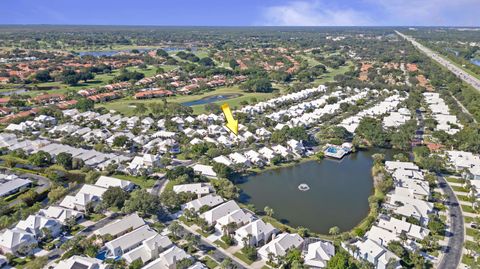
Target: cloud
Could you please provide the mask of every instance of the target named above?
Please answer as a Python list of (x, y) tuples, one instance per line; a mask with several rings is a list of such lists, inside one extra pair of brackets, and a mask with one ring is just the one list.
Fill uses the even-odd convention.
[(275, 5), (265, 8), (262, 13), (262, 18), (257, 25), (294, 26), (341, 26), (402, 25), (435, 26), (480, 26), (480, 16), (478, 12), (480, 9), (480, 0), (337, 0), (333, 1), (321, 0), (308, 1), (304, 0), (299, 1), (291, 0), (289, 2)]
[(269, 7), (264, 10), (261, 22), (258, 24), (268, 26), (334, 26), (373, 25), (367, 14), (353, 9), (346, 9), (338, 7), (326, 5), (323, 1), (318, 1), (309, 2), (303, 1), (294, 1), (282, 5), (278, 5)]

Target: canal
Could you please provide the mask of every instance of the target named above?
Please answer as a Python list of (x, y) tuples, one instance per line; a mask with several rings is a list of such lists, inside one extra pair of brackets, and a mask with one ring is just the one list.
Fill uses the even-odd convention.
[[(274, 211), (274, 217), (284, 223), (294, 227), (302, 226), (318, 233), (327, 234), (330, 227), (338, 226), (341, 231), (347, 231), (353, 228), (367, 216), (369, 211), (368, 198), (373, 192), (373, 182), (371, 171), (373, 160), (371, 156), (375, 153), (384, 153), (387, 159), (391, 159), (392, 152), (387, 150), (373, 150), (371, 151), (362, 151), (348, 155), (341, 160), (325, 159), (321, 161), (309, 161), (300, 163), (293, 166), (269, 170), (241, 179), (238, 185), (242, 191), (240, 199), (244, 203), (250, 203), (260, 210), (267, 206), (271, 207)], [(307, 184), (311, 188), (307, 191), (299, 191), (298, 186), (303, 183)]]

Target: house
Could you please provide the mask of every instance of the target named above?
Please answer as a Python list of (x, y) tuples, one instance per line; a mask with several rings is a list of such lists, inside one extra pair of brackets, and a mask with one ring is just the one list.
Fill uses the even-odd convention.
[(48, 230), (51, 236), (54, 237), (58, 236), (60, 233), (62, 228), (62, 224), (57, 220), (49, 218), (39, 215), (30, 215), (27, 219), (19, 221), (19, 223), (14, 228), (25, 231), (34, 235), (37, 239), (41, 238), (45, 236), (44, 231), (45, 229)]
[(233, 163), (236, 164), (246, 166), (250, 166), (251, 164), (249, 160), (243, 155), (237, 152), (227, 155)]
[(123, 235), (128, 232), (136, 229), (145, 225), (145, 221), (135, 213), (122, 217), (122, 219), (116, 220), (108, 224), (103, 227), (98, 229), (94, 232), (96, 235), (103, 236), (109, 234), (115, 238), (119, 236)]
[(112, 267), (108, 264), (105, 264), (100, 260), (99, 259), (74, 255), (66, 260), (62, 260), (53, 268), (56, 269), (108, 269)]
[(285, 158), (292, 152), (287, 148), (281, 145), (275, 145), (277, 146), (273, 146), (272, 149), (275, 153)]
[(113, 258), (121, 256), (126, 253), (134, 249), (142, 244), (142, 242), (158, 234), (146, 224), (140, 227), (113, 240), (106, 243), (105, 245), (107, 252), (107, 257), (113, 257)]
[(34, 235), (23, 230), (15, 229), (6, 229), (0, 237), (0, 249), (2, 253), (6, 253), (17, 254), (18, 249), (23, 251), (28, 253), (20, 253), (23, 254), (28, 254), (33, 248), (37, 246), (37, 241), (34, 236)]
[(304, 153), (305, 149), (302, 142), (300, 141), (295, 140), (293, 139), (289, 139), (291, 140), (287, 141), (288, 148), (293, 152), (294, 152), (297, 154), (301, 155)]
[(189, 184), (185, 184), (177, 185), (173, 186), (173, 190), (175, 193), (188, 192), (196, 194), (200, 197), (204, 195), (208, 194), (214, 191), (214, 190), (210, 183), (193, 183)]
[(391, 161), (386, 161), (385, 164), (386, 171), (393, 172), (398, 169), (407, 170), (411, 170), (418, 171), (419, 169), (419, 167), (413, 163), (409, 162)]
[(157, 167), (160, 167), (160, 155), (145, 154), (142, 156), (135, 156), (128, 166), (127, 171), (132, 174), (137, 174), (143, 169), (147, 170), (147, 171)]
[(249, 223), (253, 221), (254, 219), (254, 215), (248, 211), (243, 209), (239, 209), (232, 212), (224, 216), (219, 218), (216, 222), (215, 228), (219, 231), (223, 231), (225, 227), (229, 224), (233, 223), (237, 226), (235, 227), (240, 227)]
[(119, 187), (124, 190), (127, 191), (131, 191), (135, 188), (135, 184), (129, 181), (107, 176), (100, 176), (98, 180), (96, 181), (95, 185), (102, 187), (107, 189), (111, 187)]
[(215, 194), (209, 194), (207, 195), (199, 198), (189, 202), (184, 205), (183, 208), (192, 210), (196, 212), (200, 210), (203, 206), (204, 207), (212, 208), (224, 202), (223, 198)]
[(262, 155), (263, 159), (264, 158), (270, 162), (277, 154), (272, 150), (266, 147), (264, 147), (257, 151)]
[(67, 195), (64, 199), (60, 204), (60, 206), (67, 208), (81, 211), (85, 211), (86, 206), (91, 202), (95, 203), (100, 201), (103, 194), (107, 189), (96, 185), (84, 184), (75, 196)]
[(389, 193), (387, 196), (388, 204), (392, 207), (394, 212), (403, 216), (408, 217), (413, 217), (419, 220), (422, 224), (427, 225), (429, 220), (428, 214), (433, 213), (434, 207), (433, 203), (401, 195)]
[(270, 260), (270, 256), (273, 255), (273, 257), (281, 257), (285, 255), (289, 249), (298, 248), (302, 245), (304, 241), (302, 237), (297, 234), (282, 233), (276, 237), (270, 242), (259, 249), (258, 253), (262, 259), (266, 261)]
[(263, 220), (259, 219), (253, 221), (250, 223), (237, 229), (234, 236), (235, 240), (244, 248), (244, 241), (246, 237), (247, 243), (250, 246), (259, 246), (268, 243), (272, 237), (278, 231), (269, 223), (265, 223)]
[(201, 217), (207, 221), (210, 225), (215, 224), (217, 220), (224, 216), (225, 216), (235, 211), (240, 209), (240, 208), (236, 202), (232, 200), (229, 201), (214, 208), (204, 213), (199, 217)]
[(64, 224), (66, 223), (68, 219), (72, 219), (76, 220), (80, 219), (84, 217), (84, 215), (82, 212), (57, 206), (51, 206), (45, 209), (40, 209), (39, 214), (48, 218), (57, 219), (60, 223)]
[(247, 159), (253, 164), (258, 165), (263, 165), (264, 163), (264, 159), (261, 154), (253, 150), (250, 150), (244, 153), (244, 154)]
[(176, 263), (184, 259), (189, 259), (193, 258), (182, 249), (176, 246), (174, 246), (169, 249), (161, 253), (159, 257), (155, 260), (149, 263), (145, 266), (144, 265), (143, 269), (176, 269)]
[(217, 178), (217, 175), (212, 166), (204, 165), (200, 164), (196, 164), (192, 167), (194, 171), (194, 172), (210, 178)]
[(350, 249), (344, 244), (341, 245), (352, 255), (357, 259), (362, 259), (367, 261), (373, 264), (376, 269), (386, 269), (388, 264), (394, 261), (394, 266), (389, 266), (389, 268), (401, 268), (399, 263), (400, 259), (393, 253), (372, 240), (368, 239), (364, 241), (358, 241), (352, 244), (356, 246), (357, 250), (354, 254), (351, 249)]
[(404, 220), (397, 219), (393, 217), (389, 217), (384, 215), (381, 215), (378, 220), (377, 226), (384, 229), (396, 234), (399, 237), (403, 232), (408, 238), (421, 241), (429, 234), (429, 230), (420, 226), (410, 223)]
[(0, 197), (4, 197), (15, 193), (23, 189), (30, 187), (32, 183), (33, 182), (27, 179), (19, 178), (15, 176), (15, 177), (0, 179)]
[(171, 247), (173, 244), (167, 236), (157, 234), (143, 241), (141, 245), (131, 250), (123, 255), (122, 258), (129, 264), (136, 260), (140, 259), (144, 264), (159, 257), (159, 254)]
[(220, 156), (216, 156), (218, 157), (213, 158), (213, 162), (214, 161), (218, 163), (221, 163), (227, 166), (231, 166), (233, 163), (230, 159), (222, 155)]
[(335, 249), (334, 245), (330, 242), (324, 241), (317, 241), (319, 242), (310, 243), (307, 247), (307, 251), (304, 257), (304, 264), (311, 268), (325, 268), (328, 262), (335, 254)]

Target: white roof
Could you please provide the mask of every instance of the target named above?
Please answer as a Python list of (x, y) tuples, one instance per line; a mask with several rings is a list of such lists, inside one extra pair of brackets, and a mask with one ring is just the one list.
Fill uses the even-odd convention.
[(218, 205), (224, 202), (223, 198), (215, 194), (210, 194), (197, 199), (196, 199), (185, 204), (185, 208), (191, 209), (195, 211), (198, 211), (203, 206), (213, 207)]
[(229, 214), (230, 213), (240, 209), (240, 208), (236, 202), (232, 200), (229, 201), (214, 208), (206, 212), (201, 215), (207, 222), (211, 224), (211, 223), (215, 222), (220, 218)]
[(13, 228), (15, 229), (9, 229), (5, 230), (3, 234), (0, 237), (0, 245), (9, 249), (15, 248), (17, 246), (27, 242), (35, 243), (37, 242), (35, 239), (33, 234), (17, 229)]
[(237, 237), (244, 238), (248, 236), (249, 234), (253, 236), (253, 237), (257, 237), (262, 238), (262, 235), (268, 235), (273, 233), (277, 230), (269, 223), (265, 223), (262, 219), (257, 219), (248, 224), (245, 225), (236, 230), (235, 233)]
[(322, 268), (326, 267), (327, 263), (331, 257), (335, 255), (335, 248), (333, 244), (329, 242), (323, 241), (317, 241), (319, 242), (312, 243), (308, 245), (308, 249), (304, 259), (307, 266)]
[(58, 269), (102, 269), (107, 268), (107, 265), (104, 265), (102, 261), (98, 259), (94, 258), (86, 257), (76, 255), (71, 257), (66, 260), (62, 260), (53, 268)]
[(151, 229), (148, 225), (144, 225), (131, 232), (121, 236), (113, 240), (106, 243), (105, 246), (113, 253), (114, 250), (118, 248), (122, 250), (128, 249), (153, 236), (157, 234), (154, 230)]
[(167, 269), (176, 264), (176, 262), (177, 262), (186, 258), (190, 258), (192, 257), (188, 254), (182, 249), (177, 247), (178, 246), (174, 246), (160, 254), (160, 257), (144, 266), (143, 269)]
[(276, 256), (284, 256), (287, 252), (290, 249), (299, 247), (303, 242), (303, 238), (296, 234), (283, 233), (279, 235), (269, 243), (261, 247), (258, 252), (262, 257), (267, 257), (270, 252)]
[(47, 208), (40, 210), (39, 214), (40, 214), (46, 217), (56, 219), (63, 223), (68, 219), (72, 217), (76, 219), (82, 216), (83, 214), (84, 213), (75, 210), (61, 207), (57, 206), (51, 206)]
[(212, 166), (199, 164), (196, 164), (192, 167), (194, 171), (208, 177), (217, 177), (217, 175), (214, 171)]
[(253, 215), (249, 212), (245, 212), (243, 209), (239, 209), (232, 212), (222, 217), (217, 220), (217, 226), (218, 224), (221, 228), (222, 227), (230, 223), (234, 223), (238, 225), (250, 223), (253, 219)]
[(32, 183), (30, 180), (21, 178), (14, 178), (16, 179), (9, 180), (1, 184), (0, 185), (0, 197), (4, 196), (15, 190), (25, 187)]
[(119, 187), (125, 190), (130, 188), (133, 187), (133, 183), (132, 183), (129, 181), (116, 178), (113, 177), (101, 176), (100, 177), (96, 182), (95, 185), (105, 188), (114, 187)]
[(214, 191), (213, 187), (208, 183), (192, 183), (190, 184), (185, 184), (177, 185), (173, 186), (173, 191), (177, 193), (184, 192), (189, 192), (194, 193), (200, 195), (202, 195), (210, 193)]
[(134, 213), (121, 218), (123, 219), (116, 220), (95, 231), (95, 234), (100, 235), (104, 235), (109, 234), (113, 236), (116, 236), (125, 232), (130, 229), (134, 230), (144, 225), (145, 225), (145, 221), (135, 213)]
[(170, 247), (172, 244), (171, 240), (166, 236), (157, 234), (143, 241), (141, 245), (133, 249), (126, 253), (122, 256), (129, 264), (138, 259), (141, 259), (143, 263), (145, 263), (156, 257), (154, 257), (155, 252), (159, 250), (160, 251)]

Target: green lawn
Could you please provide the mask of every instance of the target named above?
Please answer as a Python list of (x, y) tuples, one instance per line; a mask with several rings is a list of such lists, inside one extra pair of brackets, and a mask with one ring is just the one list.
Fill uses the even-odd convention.
[(205, 256), (202, 260), (209, 269), (213, 269), (217, 267), (218, 265), (218, 263), (208, 256)]
[(464, 182), (464, 180), (460, 178), (448, 177), (447, 176), (446, 180), (451, 183), (458, 183), (463, 184)]
[(323, 75), (319, 78), (314, 81), (314, 85), (320, 85), (325, 83), (328, 82), (334, 81), (334, 77), (337, 75), (346, 73), (349, 69), (352, 65), (353, 66), (352, 62), (348, 62), (348, 64), (344, 66), (342, 66), (336, 69), (328, 68), (327, 69), (328, 73), (327, 73)]
[(97, 213), (92, 213), (94, 214), (87, 215), (86, 218), (91, 221), (96, 222), (106, 217), (105, 215)]
[(475, 260), (471, 257), (465, 254), (464, 254), (462, 258), (462, 263), (463, 263), (473, 268), (475, 268), (472, 266), (476, 266)]
[(250, 260), (241, 250), (237, 252), (233, 255), (238, 258), (249, 265), (250, 265), (255, 261)]
[(220, 239), (213, 242), (213, 243), (218, 246), (219, 246), (224, 249), (227, 249), (231, 246), (229, 246)]
[(154, 185), (156, 180), (152, 179), (144, 179), (144, 178), (127, 175), (116, 174), (111, 177), (113, 177), (121, 179), (130, 181), (135, 184), (145, 189), (148, 188), (152, 188)]
[[(207, 237), (211, 235), (212, 234), (206, 233), (203, 231), (201, 230), (203, 229), (197, 229), (196, 232), (198, 233), (202, 236), (206, 238)], [(223, 243), (223, 241), (220, 242)], [(218, 241), (220, 241), (219, 239)]]
[(466, 234), (470, 236), (475, 237), (476, 235), (480, 235), (480, 231), (475, 229), (470, 228), (466, 228)]
[(469, 193), (467, 192), (469, 191), (464, 188), (460, 186), (451, 186), (452, 189), (457, 192), (462, 192)]
[[(188, 102), (216, 95), (234, 94), (239, 96), (230, 99), (214, 102), (218, 104), (228, 103), (232, 109), (234, 109), (239, 106), (242, 101), (246, 101), (251, 102), (251, 98), (255, 98), (260, 101), (272, 98), (277, 94), (273, 93), (246, 93), (237, 86), (232, 86), (228, 87), (222, 87), (211, 91), (196, 95), (180, 95), (167, 98), (167, 101), (181, 103)], [(134, 113), (135, 104), (140, 103), (148, 104), (162, 102), (162, 100), (157, 98), (150, 99), (138, 100), (129, 97), (110, 102), (99, 104), (97, 105), (111, 110), (112, 109), (126, 115), (133, 115)], [(200, 114), (204, 112), (205, 105), (192, 106), (195, 114)]]
[(457, 195), (457, 197), (459, 200), (468, 202), (469, 200), (468, 196), (464, 195)]
[[(87, 88), (91, 88), (100, 87), (111, 83), (111, 80), (116, 76), (117, 76), (120, 70), (115, 70), (108, 74), (96, 74), (94, 79), (86, 82), (81, 81), (76, 85), (72, 86), (64, 84), (58, 81), (53, 82), (39, 83), (35, 83), (28, 86), (49, 87), (55, 87), (55, 89), (45, 91), (41, 90), (37, 91), (31, 91), (24, 94), (34, 96), (47, 92), (52, 94), (55, 93), (64, 93), (69, 90), (73, 90), (77, 91), (81, 89)], [(143, 73), (147, 77), (153, 77), (156, 73), (156, 67), (150, 66), (146, 69), (140, 69), (137, 67), (128, 67), (127, 69), (131, 71), (135, 71)], [(165, 71), (169, 71), (177, 67), (175, 66), (162, 66)]]
[(471, 206), (467, 205), (461, 205), (463, 211), (465, 212), (472, 213), (476, 213), (475, 211)]

